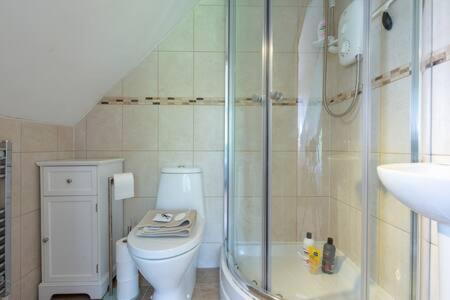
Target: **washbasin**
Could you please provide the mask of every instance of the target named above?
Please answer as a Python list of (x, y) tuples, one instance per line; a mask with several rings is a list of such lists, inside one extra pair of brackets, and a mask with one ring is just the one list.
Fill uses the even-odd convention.
[(379, 165), (377, 169), (379, 177), (384, 186), (400, 201), (414, 211), (427, 217), (442, 223), (450, 224), (450, 166), (432, 163), (402, 163), (396, 164)]
[[(442, 281), (450, 279), (450, 165), (443, 165), (431, 163), (405, 163), (401, 164), (390, 164), (378, 166), (377, 170), (379, 178), (385, 187), (400, 201), (414, 211), (438, 222), (439, 252), (439, 274)], [(450, 299), (450, 284), (440, 284), (439, 291), (439, 299)]]

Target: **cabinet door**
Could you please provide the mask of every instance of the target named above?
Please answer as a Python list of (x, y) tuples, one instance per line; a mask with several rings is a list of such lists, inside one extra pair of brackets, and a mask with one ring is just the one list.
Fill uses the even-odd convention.
[(97, 266), (98, 262), (97, 247), (97, 219), (96, 204), (97, 198), (94, 196), (67, 196), (65, 197), (44, 197), (43, 201), (42, 218), (42, 243), (44, 280), (48, 282), (61, 281), (70, 281), (74, 282), (93, 281), (97, 280)]

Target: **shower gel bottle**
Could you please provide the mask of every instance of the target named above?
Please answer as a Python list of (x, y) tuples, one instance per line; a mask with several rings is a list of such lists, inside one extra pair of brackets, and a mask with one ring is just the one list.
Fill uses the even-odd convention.
[(333, 274), (335, 270), (335, 264), (336, 248), (333, 243), (333, 239), (329, 237), (323, 247), (323, 251), (322, 270), (323, 272), (329, 274)]

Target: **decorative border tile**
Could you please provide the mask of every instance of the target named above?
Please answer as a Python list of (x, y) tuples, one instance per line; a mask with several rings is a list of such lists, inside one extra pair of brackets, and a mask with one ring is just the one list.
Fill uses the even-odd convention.
[[(166, 97), (147, 97), (143, 98), (137, 97), (105, 97), (97, 104), (106, 105), (224, 105), (224, 98), (202, 98)], [(256, 101), (251, 98), (238, 98), (236, 102), (237, 106), (255, 106), (260, 104)], [(296, 106), (298, 100), (294, 98), (287, 98), (273, 103), (273, 105), (278, 106)]]
[(372, 79), (372, 88), (378, 88), (386, 85), (396, 81), (403, 78), (407, 77), (411, 75), (411, 68), (409, 64), (407, 65), (401, 66), (383, 74), (379, 75)]
[(450, 45), (447, 45), (447, 46), (441, 49), (434, 51), (431, 55), (431, 57), (428, 56), (427, 58), (423, 60), (421, 66), (421, 70), (424, 71), (424, 70), (443, 63), (450, 61)]
[[(354, 90), (348, 91), (342, 92), (334, 96), (326, 98), (329, 105), (334, 105), (342, 102), (348, 100), (352, 99), (354, 97), (355, 91)], [(358, 94), (359, 96), (362, 92), (362, 90), (360, 90), (359, 89)]]

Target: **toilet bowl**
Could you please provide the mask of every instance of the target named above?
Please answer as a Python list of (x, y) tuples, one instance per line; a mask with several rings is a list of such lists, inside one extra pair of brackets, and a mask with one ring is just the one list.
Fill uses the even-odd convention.
[(205, 224), (204, 203), (203, 199), (201, 171), (197, 168), (163, 168), (161, 172), (160, 182), (156, 204), (156, 209), (195, 209), (197, 213), (197, 219), (189, 237), (152, 238), (136, 236), (136, 227), (128, 234), (128, 249), (141, 274), (154, 288), (153, 300), (174, 300), (191, 299), (196, 280), (196, 272), (198, 252), (202, 241)]

